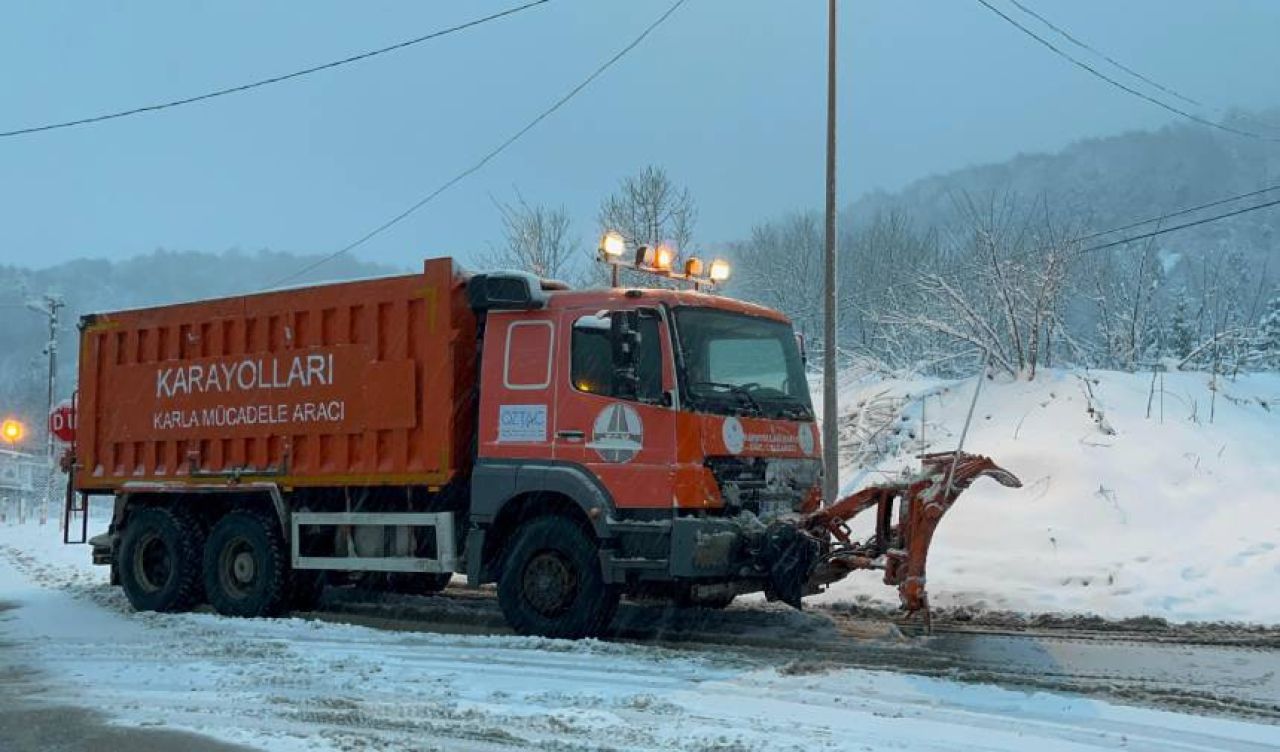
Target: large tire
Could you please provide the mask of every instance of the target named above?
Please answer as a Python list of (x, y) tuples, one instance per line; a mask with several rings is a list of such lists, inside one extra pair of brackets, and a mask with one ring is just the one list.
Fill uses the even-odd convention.
[(452, 573), (369, 572), (360, 578), (360, 585), (371, 590), (412, 595), (434, 595), (444, 590), (452, 579)]
[(616, 610), (620, 595), (618, 588), (604, 583), (596, 542), (582, 527), (563, 517), (544, 517), (528, 523), (517, 533), (505, 556), (498, 584), (498, 601), (508, 623), (519, 634), (571, 639), (600, 635), (608, 626)]
[(218, 613), (231, 616), (256, 617), (277, 615), (286, 610), (290, 601), (290, 571), (284, 542), (277, 518), (252, 510), (235, 510), (225, 515), (213, 528), (204, 549), (204, 582), (208, 601)]
[(146, 507), (130, 512), (115, 563), (122, 588), (133, 607), (140, 611), (175, 612), (183, 611), (198, 603), (201, 597), (201, 564), (202, 530), (197, 521), (183, 510), (164, 507)]

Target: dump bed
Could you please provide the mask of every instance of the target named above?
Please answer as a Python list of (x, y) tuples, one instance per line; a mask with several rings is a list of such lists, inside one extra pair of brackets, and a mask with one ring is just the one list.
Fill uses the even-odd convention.
[(416, 484), (439, 486), (466, 469), (474, 420), (471, 388), (475, 364), (475, 321), (465, 299), (464, 278), (449, 258), (427, 260), (423, 273), (316, 286), (230, 298), (87, 316), (82, 322), (79, 374), (76, 487), (86, 491), (106, 491), (134, 482), (198, 483), (273, 480), (285, 486)]

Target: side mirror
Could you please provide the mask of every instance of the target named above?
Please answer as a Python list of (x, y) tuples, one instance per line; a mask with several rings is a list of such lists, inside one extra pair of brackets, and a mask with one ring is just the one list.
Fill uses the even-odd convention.
[(640, 342), (639, 315), (634, 309), (627, 311), (616, 311), (611, 314), (611, 337), (614, 372), (614, 395), (624, 399), (636, 399), (639, 389), (639, 379), (637, 371), (637, 353)]
[(794, 334), (801, 361), (803, 365), (807, 365), (807, 354), (806, 339), (804, 334), (797, 332)]

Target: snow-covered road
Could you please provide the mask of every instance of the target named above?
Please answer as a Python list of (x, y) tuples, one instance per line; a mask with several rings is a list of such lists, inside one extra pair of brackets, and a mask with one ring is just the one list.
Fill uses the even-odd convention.
[(820, 660), (782, 664), (741, 650), (699, 651), (611, 642), (563, 642), (498, 635), (439, 634), (381, 629), (307, 619), (235, 620), (202, 613), (175, 616), (131, 613), (119, 592), (105, 585), (105, 570), (88, 568), (85, 548), (58, 548), (51, 528), (31, 525), (0, 528), (0, 600), (12, 606), (0, 613), (0, 667), (36, 669), (41, 703), (98, 709), (119, 724), (187, 730), (256, 748), (363, 750), (397, 749), (718, 750), (908, 749), (913, 750), (1280, 750), (1280, 726), (1122, 706), (1076, 696), (1021, 691), (889, 672), (836, 668)]

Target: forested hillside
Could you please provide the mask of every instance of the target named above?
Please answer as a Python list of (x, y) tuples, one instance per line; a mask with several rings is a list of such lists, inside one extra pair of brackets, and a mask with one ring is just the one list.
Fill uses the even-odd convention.
[[(843, 211), (840, 233), (842, 344), (851, 353), (889, 366), (957, 373), (973, 367), (973, 354), (989, 348), (997, 369), (1027, 373), (1044, 364), (1082, 364), (1131, 369), (1165, 358), (1208, 369), (1275, 368), (1280, 337), (1279, 260), (1275, 256), (1280, 209), (1264, 209), (1109, 248), (1097, 246), (1277, 200), (1280, 191), (1257, 192), (1280, 183), (1280, 148), (1191, 124), (1079, 142), (1056, 154), (1021, 155), (1002, 163), (975, 167), (918, 181), (899, 193), (866, 196)], [(811, 334), (820, 330), (822, 218), (815, 212), (765, 220), (731, 248), (738, 261), (734, 292), (786, 310)], [(1246, 116), (1251, 128), (1266, 120), (1280, 125), (1280, 111)], [(1256, 195), (1169, 217), (1181, 210), (1251, 193)]]

